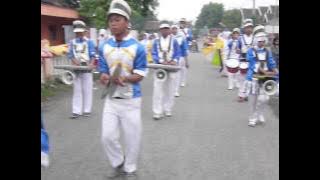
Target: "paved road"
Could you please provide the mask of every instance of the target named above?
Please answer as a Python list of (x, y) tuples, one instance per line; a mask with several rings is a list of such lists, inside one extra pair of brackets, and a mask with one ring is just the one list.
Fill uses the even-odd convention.
[[(248, 103), (242, 104), (236, 102), (236, 91), (227, 91), (227, 79), (219, 76), (216, 69), (212, 68), (204, 59), (201, 54), (190, 54), (191, 67), (188, 86), (182, 89), (181, 97), (177, 98), (173, 116), (160, 121), (153, 121), (151, 107), (152, 100), (152, 75), (143, 80), (143, 108), (142, 112), (143, 128), (143, 139), (141, 157), (139, 163), (139, 180), (279, 180), (279, 121), (278, 116), (269, 106), (265, 114), (267, 122), (265, 126), (259, 126), (252, 128), (247, 126), (248, 108)], [(101, 88), (95, 91), (93, 116), (89, 118), (82, 118), (78, 120), (69, 120), (71, 105), (71, 91), (61, 93), (44, 106), (44, 121), (50, 135), (51, 151), (51, 166), (47, 169), (41, 169), (41, 180), (106, 180), (106, 172), (110, 167), (100, 144), (101, 122), (103, 103), (99, 98), (101, 92)], [(276, 106), (279, 104), (269, 103)]]

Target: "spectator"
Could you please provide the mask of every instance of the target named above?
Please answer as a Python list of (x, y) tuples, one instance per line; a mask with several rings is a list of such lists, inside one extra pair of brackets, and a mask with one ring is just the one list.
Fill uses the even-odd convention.
[(273, 39), (272, 48), (271, 46), (272, 55), (277, 65), (278, 70), (279, 68), (279, 37), (277, 36)]

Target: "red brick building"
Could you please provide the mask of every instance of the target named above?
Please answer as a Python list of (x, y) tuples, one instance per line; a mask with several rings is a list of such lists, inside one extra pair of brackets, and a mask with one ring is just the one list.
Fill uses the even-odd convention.
[(41, 3), (41, 39), (48, 39), (50, 43), (50, 45), (55, 45), (64, 44), (65, 42), (65, 38), (64, 25), (72, 25), (73, 20), (79, 19), (79, 15), (77, 11), (73, 9), (55, 5), (46, 3)]

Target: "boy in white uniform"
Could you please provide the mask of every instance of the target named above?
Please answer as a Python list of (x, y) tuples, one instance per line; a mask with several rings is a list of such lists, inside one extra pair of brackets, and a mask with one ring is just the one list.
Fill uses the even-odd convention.
[[(141, 89), (140, 82), (146, 74), (146, 55), (144, 47), (134, 38), (129, 33), (128, 27), (131, 13), (131, 7), (123, 0), (114, 0), (111, 3), (107, 18), (108, 18), (108, 24), (113, 36), (103, 43), (99, 48), (99, 68), (101, 75), (100, 79), (103, 84), (111, 83), (115, 89), (113, 93), (109, 93), (106, 97), (103, 111), (102, 124), (102, 141), (103, 147), (108, 157), (113, 168), (108, 177), (115, 177), (121, 174), (131, 177), (136, 176), (138, 156), (140, 151), (142, 129), (141, 114)], [(125, 153), (120, 143), (120, 128), (122, 128), (124, 137), (125, 149)], [(113, 76), (118, 71), (119, 76)]]
[[(73, 62), (71, 64), (81, 66), (81, 65), (90, 66), (93, 70), (95, 67), (95, 46), (93, 41), (85, 37), (86, 27), (85, 22), (78, 20), (73, 22), (74, 30), (76, 34), (76, 38), (70, 41), (69, 45), (69, 49), (68, 58)], [(72, 112), (71, 119), (75, 119), (82, 115), (88, 117), (90, 116), (92, 108), (92, 100), (93, 82), (93, 78), (92, 71), (89, 70), (87, 71), (76, 72), (76, 76), (74, 80), (73, 86), (74, 88), (73, 93)]]
[[(152, 117), (156, 120), (161, 119), (164, 113), (167, 116), (172, 116), (172, 109), (174, 105), (174, 95), (175, 87), (177, 72), (168, 72), (168, 78), (164, 81), (157, 79), (159, 78), (154, 78), (153, 103), (153, 110), (154, 116)], [(171, 65), (177, 66), (179, 62), (179, 47), (178, 43), (175, 39), (171, 34), (170, 25), (167, 23), (161, 23), (160, 28), (161, 35), (158, 40), (157, 38), (154, 42), (152, 50), (152, 55), (154, 63), (158, 64)]]

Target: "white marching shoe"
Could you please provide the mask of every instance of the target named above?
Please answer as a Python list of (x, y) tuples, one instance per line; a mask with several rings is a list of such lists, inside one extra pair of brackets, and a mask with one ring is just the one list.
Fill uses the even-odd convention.
[(49, 161), (49, 155), (47, 153), (41, 152), (41, 166), (45, 167), (45, 168), (49, 167), (50, 162)]
[(167, 117), (171, 117), (172, 115), (171, 111), (166, 111), (165, 114)]

